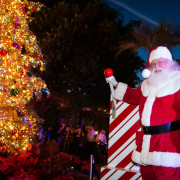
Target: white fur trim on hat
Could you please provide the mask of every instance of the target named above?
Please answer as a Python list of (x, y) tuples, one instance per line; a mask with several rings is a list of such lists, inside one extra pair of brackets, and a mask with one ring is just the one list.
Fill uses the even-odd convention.
[(160, 46), (158, 47), (151, 52), (149, 58), (149, 64), (155, 59), (162, 58), (170, 60), (172, 60), (172, 56), (171, 52), (167, 49), (167, 47)]

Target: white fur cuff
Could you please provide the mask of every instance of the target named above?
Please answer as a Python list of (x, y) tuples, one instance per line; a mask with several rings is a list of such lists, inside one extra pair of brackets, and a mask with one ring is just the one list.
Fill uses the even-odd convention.
[(118, 85), (115, 91), (114, 92), (114, 98), (118, 100), (123, 100), (123, 98), (128, 86), (126, 85), (128, 84), (123, 83), (119, 82), (121, 83), (118, 83)]
[[(148, 152), (147, 155), (146, 159), (143, 160), (146, 161), (146, 165), (162, 166), (167, 167), (180, 167), (180, 155), (179, 153), (163, 152), (159, 152), (153, 151), (155, 152)], [(142, 165), (145, 165), (142, 162), (141, 153), (136, 151), (135, 149), (132, 154), (132, 161)]]

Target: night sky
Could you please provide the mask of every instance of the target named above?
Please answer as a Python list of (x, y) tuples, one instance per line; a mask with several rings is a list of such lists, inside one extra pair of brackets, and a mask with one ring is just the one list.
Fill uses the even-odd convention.
[(175, 24), (180, 25), (180, 12), (179, 14), (180, 1), (178, 0), (131, 0), (102, 0), (107, 3), (113, 8), (117, 9), (121, 9), (123, 14), (125, 15), (125, 20), (126, 24), (129, 20), (133, 19), (134, 20), (141, 20), (146, 21), (151, 24), (157, 26), (161, 18), (165, 19), (168, 23), (170, 20), (174, 20)]
[[(125, 24), (129, 22), (131, 20), (141, 20), (146, 23), (147, 23), (152, 26), (157, 26), (161, 19), (162, 17), (167, 22), (174, 21), (174, 24), (180, 27), (180, 10), (179, 12), (180, 5), (180, 1), (178, 0), (128, 0), (102, 0), (105, 2), (111, 7), (118, 10), (119, 8), (124, 15), (124, 22)], [(180, 59), (180, 46), (177, 46), (173, 51), (173, 55), (176, 59)], [(141, 56), (146, 62), (148, 57), (148, 52), (145, 51), (140, 49), (138, 52), (139, 56)], [(140, 72), (139, 75), (142, 79), (141, 73)]]

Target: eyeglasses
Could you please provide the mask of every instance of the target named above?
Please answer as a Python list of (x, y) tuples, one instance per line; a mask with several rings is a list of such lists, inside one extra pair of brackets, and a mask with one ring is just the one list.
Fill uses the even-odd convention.
[(157, 63), (160, 67), (161, 66), (168, 62), (169, 61), (159, 61), (156, 63), (151, 63), (151, 67), (156, 67)]

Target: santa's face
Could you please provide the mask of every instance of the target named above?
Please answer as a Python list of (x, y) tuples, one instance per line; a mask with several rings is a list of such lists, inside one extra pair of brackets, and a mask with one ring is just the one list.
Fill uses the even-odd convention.
[(172, 61), (171, 61), (167, 59), (161, 58), (157, 58), (159, 59), (155, 59), (151, 62), (151, 66), (150, 68), (151, 74), (149, 78), (147, 79), (147, 83), (154, 86), (158, 87), (159, 86), (163, 83), (164, 83), (166, 79), (167, 79), (170, 72), (173, 71), (171, 67), (172, 65)]
[(158, 74), (162, 73), (163, 70), (168, 68), (169, 67), (168, 64), (168, 60), (163, 58), (157, 58), (159, 59), (154, 59), (151, 63), (151, 71), (154, 71), (154, 73)]

